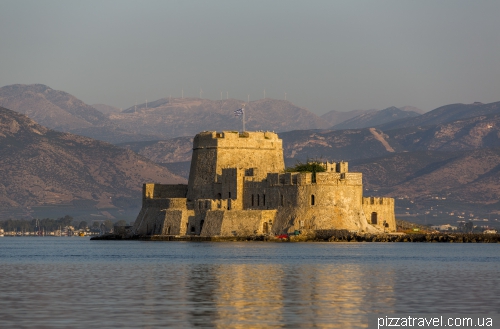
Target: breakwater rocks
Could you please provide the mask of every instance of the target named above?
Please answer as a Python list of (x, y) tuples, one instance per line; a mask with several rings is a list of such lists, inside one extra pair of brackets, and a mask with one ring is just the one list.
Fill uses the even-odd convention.
[(290, 241), (311, 241), (334, 242), (437, 242), (460, 243), (500, 243), (500, 234), (482, 234), (450, 233), (417, 233), (403, 234), (399, 233), (383, 234), (374, 234), (351, 232), (343, 230), (323, 230), (288, 237)]
[(163, 235), (140, 236), (136, 235), (108, 234), (91, 238), (91, 240), (134, 240), (157, 241), (191, 241), (195, 242), (208, 241), (216, 242), (231, 241), (257, 241), (280, 242), (425, 242), (434, 243), (438, 242), (459, 243), (500, 243), (500, 234), (487, 234), (445, 233), (423, 233), (417, 234), (413, 233), (409, 234), (394, 233), (390, 234), (373, 234), (352, 232), (345, 230), (320, 230), (316, 231), (304, 232), (297, 235), (289, 235), (285, 234), (278, 236), (260, 235), (244, 236), (210, 237), (191, 235), (183, 236)]

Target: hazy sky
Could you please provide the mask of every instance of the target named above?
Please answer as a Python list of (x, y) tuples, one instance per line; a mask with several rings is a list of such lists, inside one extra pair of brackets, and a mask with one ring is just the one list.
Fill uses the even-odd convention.
[(123, 108), (168, 96), (179, 97), (184, 89), (184, 97), (199, 97), (201, 87), (203, 98), (220, 99), (220, 93), (231, 98), (256, 100), (264, 97), (264, 89), (268, 98), (287, 99), (318, 114), (334, 110), (341, 111), (411, 105), (427, 111), (445, 104), (500, 101), (500, 1), (419, 0), (415, 1), (270, 1), (185, 1), (92, 1), (0, 0), (0, 85), (40, 83), (68, 92), (89, 104), (102, 103)]

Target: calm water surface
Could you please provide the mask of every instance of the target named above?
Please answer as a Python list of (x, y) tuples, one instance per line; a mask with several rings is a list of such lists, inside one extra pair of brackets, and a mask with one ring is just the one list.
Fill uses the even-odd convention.
[(498, 314), (500, 309), (500, 244), (324, 243), (290, 243), (232, 242), (222, 243), (111, 241), (91, 241), (87, 238), (33, 237), (0, 237), (0, 328), (7, 328), (255, 328), (375, 328), (369, 317), (374, 315), (447, 313), (465, 315)]

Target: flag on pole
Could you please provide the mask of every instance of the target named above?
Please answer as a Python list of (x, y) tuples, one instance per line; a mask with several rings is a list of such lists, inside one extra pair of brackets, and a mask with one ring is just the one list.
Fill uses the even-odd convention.
[(243, 108), (241, 108), (236, 110), (235, 109), (234, 114), (235, 116), (239, 116), (243, 115), (243, 110), (244, 112)]

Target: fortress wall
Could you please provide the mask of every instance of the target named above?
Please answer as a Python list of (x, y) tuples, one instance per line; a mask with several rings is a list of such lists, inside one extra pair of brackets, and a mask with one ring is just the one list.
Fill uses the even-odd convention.
[(362, 173), (345, 173), (344, 176), (349, 185), (362, 185)]
[[(276, 221), (276, 225), (273, 228), (273, 233), (278, 234), (300, 230), (345, 229), (352, 230), (375, 231), (379, 230), (368, 225), (362, 206), (362, 186), (344, 185), (346, 186), (336, 186), (316, 184), (311, 185), (283, 187), (279, 194), (285, 195), (284, 206), (279, 209)], [(314, 205), (313, 200), (312, 196), (314, 196)]]
[(362, 173), (342, 173), (324, 172), (316, 173), (316, 184), (333, 185), (351, 185), (353, 186), (362, 185)]
[(132, 231), (134, 234), (143, 235), (149, 235), (154, 234), (155, 231), (161, 229), (165, 215), (164, 211), (162, 212), (160, 208), (156, 207), (143, 207), (140, 212), (134, 224)]
[(252, 183), (250, 184), (246, 183), (245, 185), (243, 197), (243, 209), (260, 209), (264, 210), (269, 209), (273, 209), (277, 208), (278, 204), (275, 200), (278, 200), (271, 194), (276, 194), (277, 192), (276, 188), (271, 188), (267, 186), (266, 182), (258, 183)]
[(199, 199), (194, 202), (196, 212), (197, 211), (219, 210), (228, 210), (229, 200), (225, 199)]
[(278, 173), (268, 173), (267, 176), (267, 182), (269, 186), (280, 185), (280, 181), (279, 180), (280, 174)]
[[(383, 223), (385, 219), (387, 224), (386, 231), (392, 232), (396, 231), (396, 224), (394, 212), (394, 198), (372, 197), (364, 197), (362, 203), (366, 219), (368, 223), (382, 230), (384, 229)], [(372, 215), (375, 213), (377, 215)], [(372, 222), (376, 221), (376, 223)]]
[(242, 133), (227, 131), (221, 132), (206, 132), (196, 135), (193, 144), (193, 153), (190, 172), (189, 183), (188, 200), (194, 200), (200, 198), (214, 198), (216, 193), (213, 189), (213, 183), (217, 181), (224, 168), (256, 168), (252, 174), (255, 178), (262, 179), (266, 177), (268, 172), (280, 172), (284, 170), (284, 162), (282, 150), (282, 142), (275, 133), (265, 132), (246, 132)]
[(170, 209), (166, 211), (165, 216), (162, 227), (161, 234), (166, 235), (186, 235), (188, 224), (190, 218), (194, 217), (194, 212), (195, 211), (191, 210)]
[(167, 209), (171, 208), (186, 209), (186, 198), (170, 198), (168, 199), (144, 199), (143, 201), (142, 208), (150, 208)]
[(307, 185), (312, 184), (312, 173), (306, 172), (302, 172), (304, 173), (298, 173), (297, 176), (297, 184), (300, 185)]
[(222, 199), (228, 199), (228, 203), (227, 208), (233, 210), (239, 210), (243, 209), (243, 183), (245, 175), (245, 169), (230, 168), (226, 168), (222, 170), (221, 181), (221, 193)]
[(276, 214), (276, 210), (235, 210), (233, 211), (211, 211), (207, 212), (201, 235), (206, 236), (248, 236), (256, 234), (267, 234), (271, 232)]
[(143, 185), (143, 198), (153, 199), (162, 198), (185, 198), (187, 193), (188, 186), (184, 184), (163, 184), (147, 183)]
[(221, 230), (222, 224), (224, 217), (225, 211), (214, 210), (216, 211), (211, 211), (206, 214), (205, 219), (200, 235), (203, 236), (220, 236), (221, 234)]
[[(135, 234), (142, 235), (165, 234), (165, 231), (170, 225), (172, 234), (181, 234), (179, 233), (175, 233), (175, 227), (179, 227), (176, 232), (180, 232), (181, 228), (181, 221), (185, 220), (188, 213), (195, 213), (187, 209), (186, 198), (151, 199), (147, 198), (144, 198), (141, 210), (135, 221), (132, 231)], [(179, 223), (174, 225), (175, 221), (179, 221)]]
[(214, 194), (218, 193), (213, 190), (213, 184), (217, 178), (216, 160), (217, 158), (217, 150), (214, 148), (209, 149), (205, 148), (193, 148), (189, 179), (188, 182), (188, 191), (187, 196), (188, 200), (194, 200), (200, 198), (215, 198)]
[(333, 185), (333, 184), (337, 185), (339, 180), (341, 179), (341, 175), (340, 173), (330, 172), (320, 172), (316, 173), (316, 184), (324, 184)]

